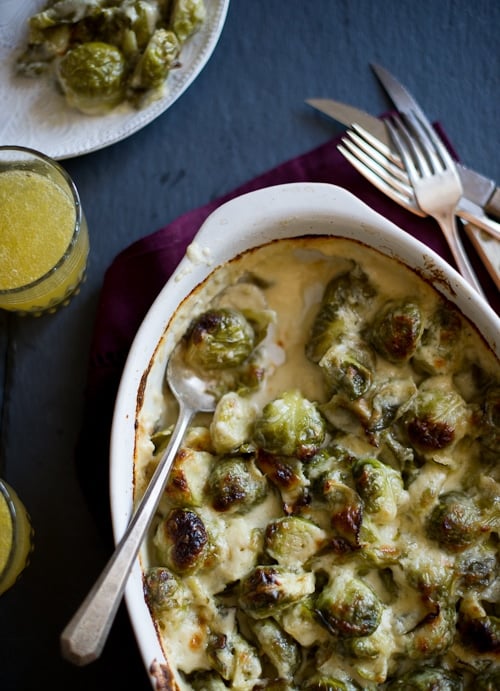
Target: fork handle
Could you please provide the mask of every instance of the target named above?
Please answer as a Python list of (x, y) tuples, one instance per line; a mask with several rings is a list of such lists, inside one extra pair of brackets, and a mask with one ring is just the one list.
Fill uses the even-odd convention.
[(486, 297), (484, 292), (470, 261), (465, 251), (458, 232), (454, 211), (449, 213), (436, 214), (435, 217), (440, 226), (444, 236), (447, 241), (457, 265), (459, 271), (466, 281), (486, 300)]

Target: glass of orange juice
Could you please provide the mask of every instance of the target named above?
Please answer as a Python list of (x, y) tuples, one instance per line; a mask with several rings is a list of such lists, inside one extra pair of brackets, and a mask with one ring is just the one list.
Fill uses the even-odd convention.
[(0, 479), (0, 596), (16, 582), (28, 563), (33, 545), (33, 531), (28, 513), (15, 491), (4, 481)]
[(71, 297), (78, 291), (85, 274), (89, 249), (88, 231), (77, 188), (69, 175), (60, 164), (40, 152), (17, 146), (0, 146), (0, 308), (22, 314), (38, 315), (55, 311), (59, 307), (68, 303)]

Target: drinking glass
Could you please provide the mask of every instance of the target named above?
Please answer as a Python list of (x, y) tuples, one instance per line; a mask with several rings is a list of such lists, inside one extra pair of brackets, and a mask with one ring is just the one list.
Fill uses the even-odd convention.
[(0, 479), (0, 595), (15, 584), (28, 563), (33, 546), (33, 531), (28, 513), (15, 491), (4, 481)]
[(89, 249), (88, 231), (77, 188), (69, 175), (59, 163), (40, 152), (19, 146), (0, 146), (0, 308), (22, 314), (30, 314), (35, 316), (54, 311), (61, 306), (67, 304), (72, 296), (77, 293), (85, 274)]

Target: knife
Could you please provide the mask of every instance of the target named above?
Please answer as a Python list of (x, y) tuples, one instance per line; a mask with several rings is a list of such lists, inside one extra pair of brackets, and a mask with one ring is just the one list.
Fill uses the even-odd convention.
[[(500, 225), (485, 214), (484, 208), (487, 207), (490, 213), (500, 216), (500, 190), (493, 181), (458, 163), (459, 172), (463, 188), (463, 195), (456, 212), (465, 222), (465, 228), (470, 239), (497, 286), (500, 290), (500, 242), (478, 229), (481, 228), (497, 236), (500, 231)], [(315, 109), (344, 125), (350, 126), (354, 123), (359, 124), (373, 136), (393, 150), (393, 145), (383, 120), (353, 106), (330, 99), (308, 99), (306, 102)]]

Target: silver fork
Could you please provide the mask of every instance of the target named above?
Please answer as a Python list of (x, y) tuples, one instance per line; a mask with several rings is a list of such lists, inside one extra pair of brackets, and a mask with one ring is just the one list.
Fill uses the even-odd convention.
[(418, 119), (414, 113), (404, 114), (405, 122), (398, 116), (386, 121), (399, 157), (361, 128), (354, 126), (348, 137), (343, 137), (339, 150), (366, 178), (400, 204), (421, 216), (430, 215), (437, 221), (451, 250), (461, 274), (477, 292), (484, 296), (480, 283), (464, 250), (457, 230), (454, 211), (462, 193), (462, 186), (453, 160), (437, 135)]

